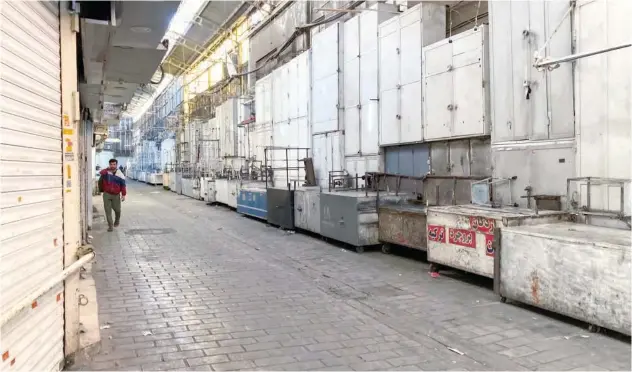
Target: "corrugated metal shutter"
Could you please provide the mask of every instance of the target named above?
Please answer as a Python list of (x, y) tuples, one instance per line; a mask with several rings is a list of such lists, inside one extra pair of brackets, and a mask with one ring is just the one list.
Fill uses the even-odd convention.
[[(39, 289), (63, 270), (62, 167), (59, 6), (57, 2), (3, 2), (0, 13), (1, 48), (0, 55), (1, 92), (0, 107), (0, 313), (4, 314), (19, 303), (22, 298)], [(0, 370), (59, 370), (64, 357), (63, 283), (59, 283), (35, 302), (2, 325), (0, 351), (2, 355)]]

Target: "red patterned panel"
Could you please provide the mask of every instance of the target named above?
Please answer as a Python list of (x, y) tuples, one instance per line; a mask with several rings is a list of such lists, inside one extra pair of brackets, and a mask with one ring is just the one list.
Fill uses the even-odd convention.
[(493, 232), (495, 225), (495, 219), (486, 218), (482, 217), (470, 216), (470, 225), (471, 229), (484, 233), (491, 233), (493, 236)]
[(437, 225), (428, 225), (427, 228), (427, 236), (429, 241), (433, 241), (442, 243), (446, 243), (446, 239), (445, 226)]
[(471, 248), (476, 248), (476, 239), (475, 232), (471, 230), (451, 228), (449, 230), (449, 243), (456, 245), (463, 246)]

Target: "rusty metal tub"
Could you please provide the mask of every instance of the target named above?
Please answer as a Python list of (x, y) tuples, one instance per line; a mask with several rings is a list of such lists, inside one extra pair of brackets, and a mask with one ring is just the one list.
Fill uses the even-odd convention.
[(427, 243), (426, 238), (426, 210), (424, 206), (410, 205), (384, 205), (379, 208), (378, 214), (379, 234), (380, 242), (385, 243), (382, 248), (384, 253), (389, 253), (390, 249), (389, 244), (395, 244), (414, 249), (425, 251)]

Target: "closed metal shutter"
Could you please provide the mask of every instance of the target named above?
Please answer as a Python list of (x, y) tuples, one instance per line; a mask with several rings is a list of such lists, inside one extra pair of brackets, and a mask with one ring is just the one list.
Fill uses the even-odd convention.
[(0, 313), (3, 317), (0, 346), (1, 355), (0, 370), (32, 370), (42, 371), (59, 370), (63, 359), (64, 328), (63, 283), (58, 283), (27, 307), (7, 320), (11, 310), (30, 294), (39, 290), (63, 271), (62, 166), (62, 140), (61, 117), (59, 4), (55, 2), (5, 2), (1, 4), (0, 37), (0, 73), (1, 79), (0, 120)]

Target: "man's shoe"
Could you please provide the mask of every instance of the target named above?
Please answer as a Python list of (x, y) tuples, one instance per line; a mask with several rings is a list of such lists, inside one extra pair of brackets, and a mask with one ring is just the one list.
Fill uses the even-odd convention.
[(111, 226), (109, 226), (107, 231), (110, 232), (114, 231), (113, 230), (113, 227)]
[(119, 222), (115, 222), (113, 226), (116, 227), (120, 226), (119, 225)]

